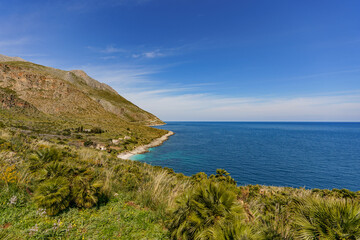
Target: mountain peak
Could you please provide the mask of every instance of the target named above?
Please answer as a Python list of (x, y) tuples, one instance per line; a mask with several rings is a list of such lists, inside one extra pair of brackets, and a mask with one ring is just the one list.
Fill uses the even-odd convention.
[(85, 71), (81, 70), (71, 70), (70, 72), (74, 73), (77, 76), (81, 78), (85, 81), (87, 85), (91, 86), (91, 87), (103, 90), (107, 90), (112, 92), (116, 94), (118, 93), (112, 88), (106, 84), (100, 82), (94, 79), (89, 76), (88, 75)]
[(19, 57), (12, 57), (0, 54), (0, 62), (16, 61), (20, 61), (27, 62), (27, 61)]

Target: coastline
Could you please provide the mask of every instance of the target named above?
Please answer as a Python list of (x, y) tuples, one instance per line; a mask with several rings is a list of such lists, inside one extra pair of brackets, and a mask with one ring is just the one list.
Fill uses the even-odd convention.
[(148, 149), (154, 147), (159, 146), (164, 142), (171, 136), (175, 134), (174, 132), (170, 131), (168, 133), (154, 140), (148, 144), (137, 147), (131, 151), (129, 152), (120, 153), (120, 154), (116, 156), (121, 159), (126, 159), (126, 160), (135, 155), (144, 153), (148, 152)]

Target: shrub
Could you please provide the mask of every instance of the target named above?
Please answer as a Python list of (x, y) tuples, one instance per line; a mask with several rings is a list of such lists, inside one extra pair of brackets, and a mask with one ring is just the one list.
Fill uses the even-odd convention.
[(351, 200), (339, 199), (330, 199), (332, 198), (325, 199), (310, 197), (299, 200), (295, 203), (295, 226), (297, 230), (297, 235), (299, 239), (360, 239), (360, 203)]
[(47, 214), (51, 215), (55, 215), (69, 206), (70, 200), (70, 185), (68, 179), (61, 177), (50, 179), (40, 184), (36, 190), (34, 195), (34, 199), (38, 207), (46, 209)]
[(200, 173), (197, 173), (191, 176), (191, 180), (193, 180), (195, 182), (200, 182), (204, 180), (205, 180), (209, 179), (207, 178), (207, 174), (203, 172), (198, 172)]
[(219, 240), (241, 240), (239, 239), (247, 240), (251, 240), (264, 239), (264, 238), (261, 232), (256, 230), (254, 227), (238, 222), (234, 222), (234, 223), (219, 227), (212, 230), (211, 235), (214, 236), (214, 239)]
[(84, 142), (84, 146), (87, 147), (88, 147), (94, 144), (91, 140), (88, 140)]
[(74, 201), (77, 207), (81, 207), (88, 208), (93, 207), (98, 201), (100, 193), (100, 190), (103, 185), (100, 181), (91, 182), (90, 176), (79, 175), (73, 179), (72, 188), (73, 201)]
[(62, 133), (63, 136), (70, 136), (71, 134), (71, 130), (69, 129), (65, 129)]
[(245, 219), (245, 214), (243, 208), (236, 202), (235, 195), (233, 192), (227, 190), (224, 185), (208, 181), (202, 183), (193, 191), (183, 196), (178, 202), (178, 206), (172, 215), (173, 220), (169, 227), (173, 239), (216, 239), (216, 234), (227, 225)]
[(78, 134), (74, 136), (76, 137), (74, 138), (79, 139), (83, 139), (83, 136), (79, 134)]
[(210, 179), (214, 180), (218, 182), (226, 182), (231, 184), (236, 185), (236, 181), (229, 175), (231, 174), (226, 171), (227, 170), (221, 169), (217, 169), (216, 171), (216, 175), (212, 175), (211, 174)]
[(10, 183), (15, 183), (18, 179), (18, 174), (16, 170), (16, 166), (14, 165), (6, 166), (0, 165), (0, 180), (4, 182), (7, 187), (8, 187)]
[(43, 149), (38, 151), (34, 154), (29, 157), (30, 166), (30, 170), (34, 172), (44, 166), (44, 164), (55, 161), (59, 161), (63, 158), (62, 153), (61, 151), (55, 148), (45, 148)]
[(92, 133), (99, 134), (104, 133), (104, 130), (100, 129), (102, 128), (96, 127), (94, 128), (92, 128), (91, 131)]

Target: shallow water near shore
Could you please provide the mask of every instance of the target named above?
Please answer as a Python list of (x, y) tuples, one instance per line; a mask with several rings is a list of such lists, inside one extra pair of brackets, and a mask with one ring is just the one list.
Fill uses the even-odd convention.
[(223, 168), (230, 172), (232, 177), (241, 185), (246, 184), (257, 184), (313, 188), (345, 188), (355, 191), (360, 190), (360, 123), (322, 123), (246, 122), (168, 122), (167, 125), (156, 127), (176, 132), (162, 146), (151, 148), (148, 153), (136, 155), (130, 159), (171, 168), (186, 175), (191, 175), (198, 172), (215, 173), (217, 168)]

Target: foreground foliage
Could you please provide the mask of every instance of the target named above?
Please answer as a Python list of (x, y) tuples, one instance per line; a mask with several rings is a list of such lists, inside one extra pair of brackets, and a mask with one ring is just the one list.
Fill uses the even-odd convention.
[(360, 239), (360, 193), (346, 190), (327, 190), (280, 187), (271, 187), (254, 185), (238, 186), (227, 171), (219, 169), (211, 176), (201, 173), (188, 177), (167, 168), (155, 167), (140, 162), (121, 160), (109, 153), (86, 148), (77, 148), (65, 145), (60, 145), (32, 138), (14, 131), (0, 129), (0, 239), (183, 239), (225, 239)]
[(310, 198), (306, 198), (299, 201), (295, 205), (295, 221), (298, 231), (297, 236), (301, 239), (360, 239), (360, 206), (359, 202), (343, 199), (332, 199)]

